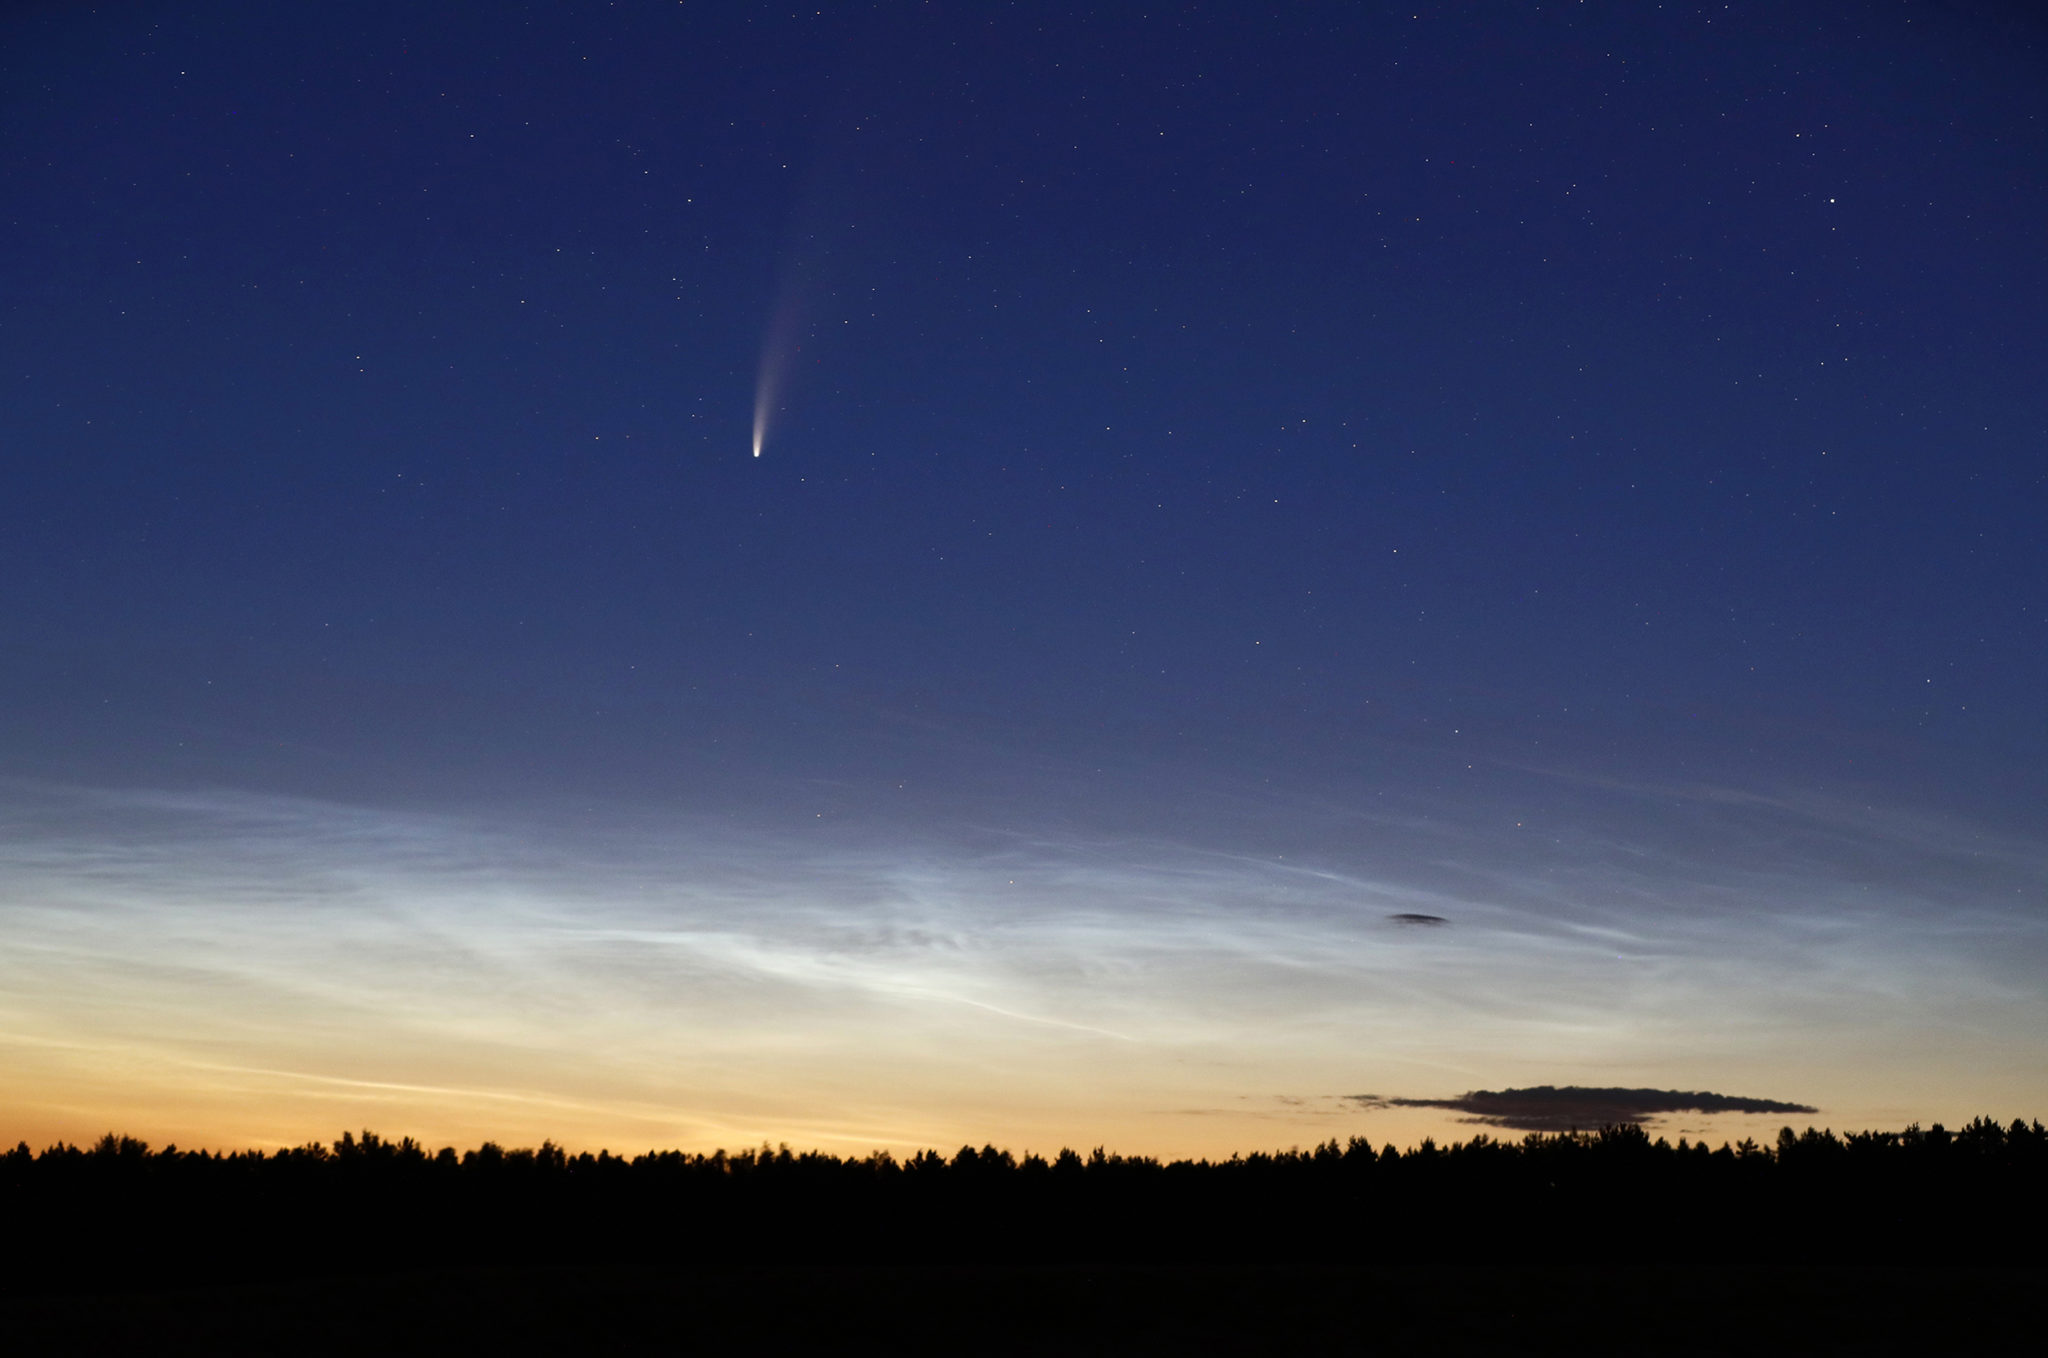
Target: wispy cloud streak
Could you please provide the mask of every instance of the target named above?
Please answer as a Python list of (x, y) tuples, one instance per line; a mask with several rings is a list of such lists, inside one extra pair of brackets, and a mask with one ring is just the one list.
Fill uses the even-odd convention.
[[(175, 1070), (195, 1090), (233, 1069), (314, 1080), (636, 1110), (680, 1138), (707, 1127), (817, 1125), (903, 1131), (943, 1107), (1101, 1117), (1106, 1109), (1205, 1106), (1285, 1087), (1382, 1084), (1430, 1069), (1440, 1079), (1595, 1077), (1598, 1087), (1695, 1071), (1807, 1088), (1852, 1053), (1881, 1050), (1903, 1080), (1934, 1069), (1933, 1032), (2010, 1054), (2047, 1020), (2043, 924), (2007, 892), (2035, 850), (2007, 842), (1982, 858), (1938, 830), (1750, 802), (1685, 830), (1614, 814), (1556, 826), (1544, 843), (1441, 817), (1330, 837), (1319, 852), (1269, 856), (1154, 836), (1094, 837), (930, 824), (805, 837), (704, 817), (633, 814), (594, 828), (539, 816), (432, 814), (223, 792), (121, 792), (10, 785), (0, 803), (0, 1024), (46, 1071)], [(1813, 1057), (1787, 1062), (1779, 1035), (1801, 1031)]]

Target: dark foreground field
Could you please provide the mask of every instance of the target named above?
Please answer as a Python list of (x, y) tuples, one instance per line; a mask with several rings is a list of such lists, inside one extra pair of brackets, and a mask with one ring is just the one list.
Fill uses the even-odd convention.
[(1077, 1267), (554, 1268), (427, 1271), (251, 1286), (0, 1300), (0, 1349), (11, 1353), (400, 1354), (549, 1351), (567, 1354), (705, 1354), (863, 1350), (918, 1354), (1519, 1354), (1953, 1353), (2034, 1351), (2048, 1321), (2048, 1271), (2037, 1267), (1453, 1267), (1124, 1266)]
[(129, 1138), (0, 1154), (0, 1353), (801, 1353), (1830, 1354), (2037, 1352), (2048, 1327), (2048, 1126), (1980, 1119), (1958, 1132), (1781, 1133), (1774, 1145), (1673, 1146), (1634, 1128), (1378, 1151), (1363, 1141), (1201, 1163), (1064, 1152), (1049, 1160), (987, 1148), (852, 1160), (782, 1149), (622, 1157), (485, 1146), (460, 1154), (371, 1136), (268, 1153), (157, 1151)]

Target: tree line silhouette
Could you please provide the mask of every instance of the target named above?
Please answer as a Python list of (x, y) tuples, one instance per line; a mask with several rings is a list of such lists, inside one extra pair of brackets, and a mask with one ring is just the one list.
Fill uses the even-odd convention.
[(734, 1152), (570, 1153), (559, 1147), (438, 1149), (368, 1133), (273, 1152), (156, 1149), (129, 1137), (0, 1153), (0, 1197), (8, 1222), (0, 1290), (87, 1289), (451, 1266), (673, 1262), (692, 1264), (1443, 1263), (1482, 1258), (1625, 1264), (1641, 1257), (1780, 1263), (2048, 1263), (2048, 1127), (1980, 1118), (1961, 1128), (1849, 1133), (1783, 1128), (1773, 1144), (1669, 1142), (1635, 1126), (1376, 1150), (1363, 1138), (1218, 1160), (1176, 1160), (1065, 1150), (1050, 1158), (989, 1147), (852, 1157), (766, 1146)]

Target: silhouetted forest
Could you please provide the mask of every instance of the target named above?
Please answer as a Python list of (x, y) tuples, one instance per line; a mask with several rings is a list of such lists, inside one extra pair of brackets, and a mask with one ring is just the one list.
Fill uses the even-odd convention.
[(768, 1147), (731, 1153), (568, 1154), (559, 1148), (438, 1150), (369, 1133), (272, 1153), (157, 1150), (127, 1137), (0, 1154), (8, 1258), (0, 1284), (13, 1294), (371, 1274), (429, 1266), (692, 1264), (861, 1265), (1430, 1265), (1475, 1260), (1629, 1265), (1640, 1260), (1873, 1265), (2048, 1263), (2048, 1128), (1980, 1119), (1963, 1128), (1851, 1133), (1784, 1129), (1773, 1144), (1708, 1145), (1653, 1139), (1639, 1127), (1377, 1150), (1360, 1137), (1293, 1151), (1174, 1162), (1102, 1152), (1019, 1156), (991, 1147), (854, 1158)]

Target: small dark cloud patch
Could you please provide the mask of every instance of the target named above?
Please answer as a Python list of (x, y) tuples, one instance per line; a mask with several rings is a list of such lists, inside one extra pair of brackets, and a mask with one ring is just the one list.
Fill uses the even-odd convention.
[(1445, 925), (1449, 922), (1445, 917), (1423, 913), (1401, 912), (1388, 915), (1388, 919), (1403, 926), (1426, 927), (1436, 927)]
[(1675, 1113), (1814, 1114), (1819, 1109), (1802, 1104), (1700, 1091), (1542, 1086), (1498, 1091), (1471, 1091), (1453, 1098), (1435, 1099), (1388, 1097), (1366, 1094), (1347, 1096), (1350, 1101), (1363, 1108), (1416, 1107), (1443, 1108), (1464, 1114), (1460, 1121), (1523, 1131), (1557, 1132), (1631, 1123), (1648, 1124)]

